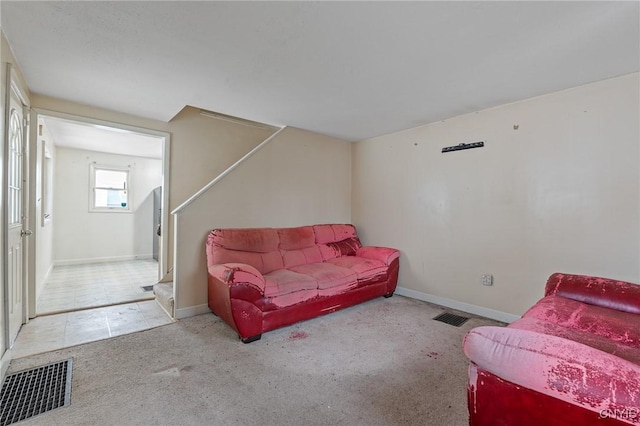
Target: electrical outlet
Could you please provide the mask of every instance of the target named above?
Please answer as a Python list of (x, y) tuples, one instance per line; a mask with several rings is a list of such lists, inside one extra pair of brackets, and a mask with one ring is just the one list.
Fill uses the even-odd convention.
[(486, 286), (492, 286), (493, 284), (493, 276), (490, 274), (483, 274), (482, 277), (482, 284)]

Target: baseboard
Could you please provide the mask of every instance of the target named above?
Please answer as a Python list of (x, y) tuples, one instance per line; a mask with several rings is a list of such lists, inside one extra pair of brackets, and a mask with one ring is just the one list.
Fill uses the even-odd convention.
[(147, 255), (139, 255), (117, 256), (108, 257), (92, 258), (75, 259), (57, 260), (54, 261), (54, 266), (63, 266), (84, 264), (97, 263), (115, 262), (119, 261), (140, 260), (149, 260), (154, 258), (152, 254)]
[(207, 304), (198, 305), (179, 309), (175, 309), (175, 319), (181, 319), (202, 314), (208, 313), (212, 312), (211, 311)]
[(463, 302), (413, 290), (397, 286), (395, 294), (440, 305), (461, 311), (507, 323), (513, 322), (520, 318), (519, 316)]

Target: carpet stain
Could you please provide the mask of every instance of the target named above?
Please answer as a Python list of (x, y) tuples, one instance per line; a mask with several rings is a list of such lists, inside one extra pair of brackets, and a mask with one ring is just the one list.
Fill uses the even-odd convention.
[(309, 336), (308, 333), (307, 333), (303, 331), (295, 331), (290, 333), (289, 338), (291, 340), (299, 340), (307, 338)]
[(176, 377), (180, 377), (180, 371), (178, 368), (174, 367), (161, 371), (157, 372), (152, 375), (157, 376), (161, 376)]
[(439, 353), (435, 352), (432, 351), (427, 354), (428, 357), (433, 358), (437, 358), (439, 355)]

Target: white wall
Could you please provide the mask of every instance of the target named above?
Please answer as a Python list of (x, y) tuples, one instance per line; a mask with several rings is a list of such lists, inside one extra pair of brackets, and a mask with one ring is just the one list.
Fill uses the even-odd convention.
[[(54, 188), (54, 257), (57, 264), (126, 259), (137, 257), (150, 258), (152, 254), (152, 242), (154, 227), (152, 216), (153, 201), (152, 190), (162, 184), (162, 160), (110, 154), (67, 148), (58, 146), (56, 153)], [(93, 162), (103, 165), (121, 166), (125, 167), (131, 164), (130, 183), (133, 196), (131, 213), (89, 212), (89, 186), (90, 166)]]
[[(639, 77), (636, 73), (470, 114), (357, 143), (353, 150), (353, 188), (352, 217), (365, 243), (395, 246), (402, 251), (399, 286), (412, 290), (413, 296), (433, 296), (519, 316), (542, 296), (546, 278), (555, 271), (602, 276), (640, 282), (639, 212)], [(441, 147), (486, 140), (486, 147), (442, 154)], [(481, 286), (480, 276), (492, 272), (496, 281), (492, 287)]]
[(205, 251), (205, 241), (209, 231), (215, 228), (234, 227), (289, 227), (323, 223), (350, 223), (351, 171), (351, 146), (347, 142), (294, 128), (287, 128), (253, 156), (248, 159), (177, 216), (176, 255), (175, 268), (176, 316), (181, 317), (207, 311), (207, 273)]
[(34, 239), (31, 240), (35, 245), (35, 272), (36, 300), (44, 286), (48, 275), (53, 267), (53, 230), (55, 223), (53, 214), (45, 225), (43, 222), (43, 206), (45, 194), (45, 190), (43, 184), (44, 145), (46, 145), (48, 151), (51, 156), (51, 160), (55, 171), (56, 148), (53, 140), (48, 130), (40, 119), (37, 125), (42, 128), (42, 133), (38, 132), (35, 147), (36, 152), (31, 154), (35, 159), (35, 181), (32, 186), (35, 190), (35, 202)]

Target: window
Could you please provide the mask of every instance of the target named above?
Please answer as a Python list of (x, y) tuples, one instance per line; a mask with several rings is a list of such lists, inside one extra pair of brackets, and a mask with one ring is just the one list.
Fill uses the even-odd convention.
[(97, 212), (131, 212), (130, 167), (122, 167), (102, 166), (91, 163), (90, 170), (91, 189), (90, 200), (90, 211)]

